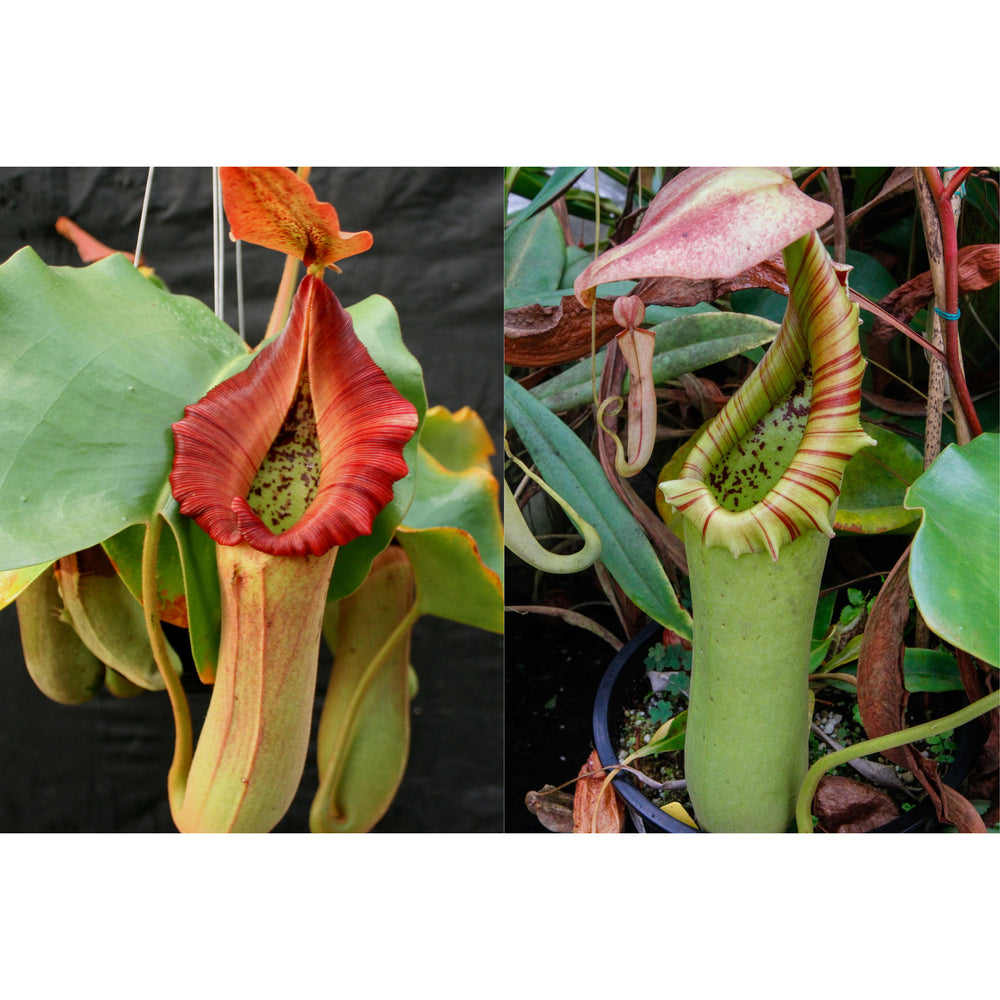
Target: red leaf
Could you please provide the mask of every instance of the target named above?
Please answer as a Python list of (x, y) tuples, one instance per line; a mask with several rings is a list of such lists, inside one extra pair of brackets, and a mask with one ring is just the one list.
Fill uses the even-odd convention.
[(311, 186), (286, 167), (224, 167), (219, 170), (225, 209), (234, 238), (270, 248), (302, 260), (307, 268), (332, 266), (338, 260), (364, 252), (372, 246), (372, 235), (366, 231), (351, 233), (341, 231), (337, 212), (331, 204), (318, 201)]

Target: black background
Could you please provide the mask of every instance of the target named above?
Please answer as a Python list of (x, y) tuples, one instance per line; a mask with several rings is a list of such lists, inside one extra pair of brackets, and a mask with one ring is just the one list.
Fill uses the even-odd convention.
[[(327, 271), (327, 280), (345, 306), (376, 292), (390, 298), (399, 314), (405, 343), (423, 366), (429, 404), (477, 409), (498, 445), (501, 440), (502, 302), (502, 172), (492, 168), (316, 168), (309, 177), (319, 200), (334, 203), (344, 231), (371, 230), (375, 244), (367, 253), (341, 261), (342, 275)], [(104, 693), (82, 706), (60, 706), (37, 692), (23, 664), (14, 605), (0, 611), (0, 832), (173, 832), (165, 786), (173, 745), (173, 724), (167, 695), (153, 692), (122, 702)], [(421, 686), (413, 703), (410, 759), (403, 784), (377, 832), (496, 832), (502, 828), (502, 636), (426, 617), (414, 630), (412, 658)], [(134, 251), (148, 168), (53, 167), (31, 168), (0, 167), (0, 262), (28, 244), (50, 265), (81, 265), (75, 247), (55, 232), (54, 221), (64, 214), (113, 249)], [(213, 307), (211, 169), (166, 166), (155, 171), (142, 255), (174, 293), (193, 295)], [(285, 258), (272, 251), (244, 244), (244, 328), (250, 344), (259, 342), (267, 322)], [(312, 746), (298, 795), (277, 832), (305, 832), (317, 778)], [(235, 250), (226, 233), (225, 320), (237, 327)], [(196, 728), (206, 712), (210, 690), (198, 683), (191, 668), (185, 682)], [(330, 655), (321, 647), (316, 719), (330, 672)], [(169, 636), (176, 646), (185, 636), (179, 630)]]

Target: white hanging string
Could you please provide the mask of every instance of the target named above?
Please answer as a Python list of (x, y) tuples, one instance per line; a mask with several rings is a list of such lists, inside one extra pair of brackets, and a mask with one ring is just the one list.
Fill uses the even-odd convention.
[[(225, 241), (224, 232), (225, 222), (224, 207), (221, 196), (221, 185), (218, 168), (214, 167), (212, 179), (213, 218), (213, 253), (215, 308), (215, 313), (221, 320), (224, 306), (224, 257)], [(146, 223), (148, 215), (153, 177), (155, 168), (151, 166), (148, 170), (143, 202), (140, 217), (134, 260), (134, 267), (139, 267)], [(242, 253), (242, 241), (236, 241), (236, 267), (238, 330), (241, 339), (245, 340)]]
[(216, 317), (223, 319), (224, 265), (224, 245), (222, 233), (222, 214), (221, 191), (218, 168), (213, 166), (212, 171), (213, 234), (214, 288), (215, 293), (214, 304)]
[(141, 252), (150, 199), (152, 181), (155, 167), (149, 166), (148, 171), (143, 203), (141, 211), (136, 247), (134, 257), (134, 267), (138, 268), (140, 264)]

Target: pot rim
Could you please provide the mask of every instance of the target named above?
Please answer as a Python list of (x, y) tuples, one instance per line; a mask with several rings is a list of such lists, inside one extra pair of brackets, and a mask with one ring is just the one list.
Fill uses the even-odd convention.
[[(663, 629), (659, 623), (653, 622), (640, 630), (617, 652), (604, 673), (595, 696), (592, 727), (595, 746), (602, 764), (606, 767), (617, 766), (618, 758), (610, 733), (608, 715), (614, 689), (622, 675), (628, 668), (636, 666), (636, 660), (652, 646)], [(677, 833), (703, 833), (670, 816), (654, 805), (626, 775), (620, 775), (612, 780), (614, 788), (626, 805), (637, 831), (644, 832), (648, 827), (654, 832)], [(974, 721), (955, 730), (965, 738), (958, 739), (958, 751), (954, 762), (943, 779), (945, 784), (956, 787), (966, 775), (972, 765), (978, 746)], [(896, 833), (919, 832), (935, 816), (931, 797), (927, 796), (911, 810), (869, 833)]]

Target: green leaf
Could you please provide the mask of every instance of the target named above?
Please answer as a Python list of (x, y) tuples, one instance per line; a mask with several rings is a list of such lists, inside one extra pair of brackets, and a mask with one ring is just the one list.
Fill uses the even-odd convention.
[(41, 563), (96, 544), (159, 512), (170, 497), (167, 480), (173, 455), (172, 423), (182, 418), (185, 405), (201, 398), (233, 362), (250, 357), (237, 335), (198, 300), (161, 292), (118, 254), (85, 268), (50, 268), (28, 247), (0, 266), (0, 396), (5, 402), (5, 428), (0, 447), (0, 570)]
[(812, 639), (810, 648), (809, 673), (816, 673), (822, 665), (833, 638), (833, 632), (831, 634), (822, 639)]
[[(655, 337), (653, 368), (653, 381), (658, 384), (687, 372), (691, 372), (737, 355), (752, 347), (768, 343), (777, 335), (779, 325), (760, 317), (715, 311), (686, 313), (651, 327)], [(532, 390), (533, 396), (553, 411), (563, 411), (587, 403), (592, 397), (590, 358), (585, 358)], [(606, 349), (597, 354), (597, 373), (601, 372)]]
[(584, 270), (594, 258), (592, 253), (581, 247), (574, 245), (567, 245), (565, 249), (564, 268), (560, 283), (560, 287), (564, 295), (573, 295), (573, 283), (577, 275)]
[(549, 209), (542, 212), (527, 222), (504, 241), (505, 274), (504, 307), (511, 308), (535, 302), (540, 293), (558, 290), (565, 263), (565, 240), (562, 229), (553, 211)]
[(780, 325), (786, 311), (788, 299), (783, 295), (768, 288), (754, 288), (733, 291), (730, 296), (730, 302), (735, 313), (750, 314), (770, 320)]
[(841, 650), (824, 663), (822, 667), (823, 672), (828, 672), (838, 670), (845, 665), (852, 663), (858, 658), (863, 635), (859, 634), (851, 637)]
[[(635, 759), (667, 752), (683, 750), (685, 742), (688, 711), (683, 711), (663, 726), (656, 733), (653, 740), (631, 755), (630, 759)], [(665, 725), (668, 732), (663, 736), (659, 735)]]
[(403, 526), (396, 536), (410, 559), (417, 582), (417, 601), (420, 612), (497, 633), (503, 632), (503, 600), (501, 577), (483, 564), (471, 535), (457, 528), (443, 528), (411, 530)]
[(421, 448), (418, 457), (418, 492), (402, 524), (412, 530), (435, 528), (458, 528), (473, 536), (482, 561), (496, 576), (502, 572), (503, 548), (503, 531), (499, 513), (498, 484), (492, 474), (481, 468), (473, 467), (461, 472), (450, 471)]
[(686, 638), (691, 638), (691, 619), (680, 604), (648, 539), (609, 483), (599, 463), (579, 438), (548, 409), (513, 380), (505, 376), (505, 413), (507, 421), (514, 427), (545, 480), (599, 533), (602, 545), (601, 560), (632, 601), (652, 618)]
[[(955, 656), (944, 650), (932, 650), (917, 648), (905, 648), (903, 661), (904, 687), (909, 693), (962, 691), (963, 687)], [(835, 671), (856, 676), (857, 666), (848, 666), (857, 659), (862, 639), (860, 635), (854, 637), (839, 654), (823, 667), (823, 673)], [(855, 694), (857, 686), (835, 680), (828, 680), (829, 686)]]
[(909, 565), (909, 575), (914, 598), (929, 627), (949, 643), (994, 666), (1000, 666), (1000, 533), (997, 526), (1000, 507), (1000, 433), (983, 433), (964, 446), (949, 445), (907, 492), (903, 503), (909, 509), (923, 509), (923, 519), (913, 542)]
[(956, 659), (952, 654), (944, 650), (933, 650), (918, 648), (906, 648), (904, 652), (904, 683), (906, 690), (912, 693), (927, 692), (962, 691), (963, 687)]
[(821, 596), (818, 601), (814, 619), (812, 637), (813, 641), (821, 641), (826, 637), (830, 627), (837, 595), (835, 590), (828, 594)]
[(584, 172), (586, 168), (565, 167), (555, 169), (539, 191), (525, 208), (519, 211), (514, 219), (507, 227), (505, 233), (505, 241), (519, 227), (566, 192)]
[[(458, 471), (447, 468), (422, 448), (419, 453), (417, 494), (396, 537), (408, 554), (416, 576), (420, 612), (496, 632), (503, 629), (502, 563), (503, 555), (503, 534), (498, 501), (498, 483), (491, 473), (476, 465)], [(453, 435), (461, 430), (453, 425)]]
[(904, 438), (883, 427), (862, 420), (862, 428), (877, 441), (877, 447), (863, 449), (854, 455), (846, 466), (834, 525), (837, 530), (866, 534), (874, 534), (914, 527), (920, 516), (902, 505), (907, 488), (924, 472), (921, 453)]
[(45, 570), (50, 566), (52, 562), (44, 562), (36, 565), (0, 572), (0, 609), (4, 608), (13, 601)]
[(428, 410), (421, 429), (420, 440), (420, 452), (427, 452), (448, 470), (461, 472), (478, 465), (488, 471), (490, 467), (490, 458), (495, 452), (493, 441), (482, 420), (476, 412), (465, 406), (454, 414), (439, 405)]

